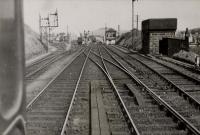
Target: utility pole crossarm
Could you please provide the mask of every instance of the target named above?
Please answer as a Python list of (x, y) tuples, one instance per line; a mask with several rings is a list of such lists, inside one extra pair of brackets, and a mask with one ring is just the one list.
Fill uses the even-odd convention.
[(47, 15), (49, 16), (45, 17), (41, 17), (41, 15), (39, 15), (39, 23), (40, 27), (39, 25), (41, 42), (43, 42), (43, 35), (47, 42), (47, 50), (48, 52), (48, 47), (51, 40), (51, 33), (52, 29), (58, 27), (59, 23), (58, 25), (58, 15), (57, 8), (55, 13), (51, 13)]

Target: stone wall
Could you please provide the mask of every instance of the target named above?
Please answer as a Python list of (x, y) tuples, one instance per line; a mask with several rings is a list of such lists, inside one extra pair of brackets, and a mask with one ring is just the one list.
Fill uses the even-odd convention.
[(161, 38), (174, 38), (175, 36), (175, 32), (173, 31), (174, 32), (168, 31), (164, 31), (162, 32), (150, 32), (149, 35), (149, 53), (152, 54), (159, 54), (159, 41), (163, 39)]
[(161, 38), (174, 38), (175, 36), (175, 32), (177, 28), (177, 19), (175, 18), (162, 18), (158, 19), (148, 19), (143, 21), (142, 24), (142, 53), (149, 54), (159, 54), (159, 41), (163, 39)]

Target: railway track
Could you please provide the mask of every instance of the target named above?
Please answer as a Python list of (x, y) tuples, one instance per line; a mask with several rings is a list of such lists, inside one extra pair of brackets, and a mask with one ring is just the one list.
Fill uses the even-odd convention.
[[(186, 72), (187, 74), (192, 76), (198, 79), (200, 79), (199, 75), (200, 73), (200, 68), (195, 66), (194, 64), (190, 64), (185, 62), (182, 62), (178, 60), (163, 56), (155, 56), (149, 55), (151, 58), (152, 59), (158, 62), (160, 62), (171, 67), (179, 70), (182, 71)], [(119, 49), (123, 51), (124, 52), (128, 53), (129, 52), (136, 53), (140, 55), (142, 55), (135, 51), (131, 51), (124, 47), (120, 46), (114, 46), (114, 47)]]
[[(47, 77), (47, 74), (51, 72), (51, 71), (55, 72), (55, 70), (59, 69), (58, 65), (64, 66), (67, 64), (62, 65), (64, 64), (61, 63), (65, 63), (66, 62), (64, 61), (69, 61), (69, 63), (74, 60), (81, 51), (83, 49), (78, 50), (73, 54), (71, 56), (71, 52), (63, 52), (56, 55), (53, 56), (55, 57), (49, 58), (52, 60), (47, 59), (47, 61), (44, 61), (46, 60), (40, 62), (39, 65), (35, 65), (32, 72), (25, 77), (27, 92), (26, 100), (28, 104), (38, 93), (44, 89), (46, 83), (47, 85), (52, 79), (53, 81), (55, 77), (50, 75), (51, 76)], [(69, 57), (73, 56), (74, 58), (73, 57), (70, 61), (68, 57), (69, 55)], [(57, 63), (59, 64), (56, 64)], [(55, 75), (56, 77), (56, 74)]]
[[(89, 53), (85, 53), (85, 57), (81, 54), (77, 60), (66, 69), (47, 86), (27, 107), (28, 119), (27, 128), (28, 134), (59, 134), (63, 135), (68, 134), (72, 135), (79, 134), (84, 134), (82, 135), (90, 134), (94, 134), (94, 132), (98, 132), (95, 127), (94, 128), (95, 123), (100, 123), (99, 127), (99, 132), (102, 134), (111, 134), (115, 135), (120, 133), (126, 135), (130, 134), (129, 128), (126, 120), (118, 102), (110, 84), (101, 70), (94, 65), (92, 61), (87, 60), (87, 56), (89, 56)], [(96, 105), (98, 104), (97, 112), (92, 111), (93, 106), (91, 104)], [(74, 69), (81, 65), (83, 65), (80, 72), (80, 66), (78, 71)], [(98, 112), (99, 114), (99, 119), (95, 119)], [(95, 94), (97, 96), (98, 102), (94, 97)], [(85, 59), (84, 64), (80, 64)], [(88, 93), (93, 93), (91, 95)]]
[(193, 78), (199, 81), (200, 83), (200, 78), (199, 73), (200, 73), (198, 68), (192, 67), (188, 67), (185, 65), (178, 64), (177, 62), (166, 60), (161, 58), (159, 59), (153, 59), (158, 63), (164, 65), (164, 66), (169, 68), (180, 74), (181, 74), (185, 73), (183, 74), (189, 77), (187, 78)]
[[(176, 92), (177, 90), (177, 88), (171, 87), (169, 86), (169, 82), (165, 80), (165, 81), (160, 77), (143, 65), (137, 61), (135, 60), (134, 62), (133, 60), (130, 56), (123, 54), (121, 53), (123, 52), (118, 51), (119, 54), (116, 55), (116, 52), (111, 54), (113, 55), (111, 56), (115, 56), (118, 60), (119, 58), (120, 62), (124, 64), (129, 71), (130, 72), (139, 78), (146, 87), (151, 88), (149, 89), (166, 103), (170, 106), (170, 108), (178, 114), (184, 119), (197, 131), (198, 134), (199, 132), (199, 110), (198, 103), (194, 101), (193, 102), (192, 96), (187, 96), (181, 93), (180, 94)], [(147, 64), (150, 65), (154, 65), (151, 63)], [(183, 99), (186, 98), (187, 100)], [(147, 63), (149, 60), (147, 61), (146, 59)], [(179, 96), (182, 95), (184, 96)], [(120, 57), (119, 55), (120, 53)]]
[[(80, 78), (85, 65), (84, 63), (87, 61), (87, 57), (84, 56), (81, 52), (80, 55), (65, 69), (47, 85), (47, 87), (36, 96), (27, 106), (27, 134), (49, 135), (60, 134), (65, 126), (66, 125), (63, 126), (66, 116), (68, 116), (68, 111), (70, 110), (75, 98), (77, 87), (78, 87)], [(88, 49), (87, 52), (88, 54)]]
[[(132, 54), (127, 56), (132, 60), (132, 62), (140, 63), (140, 65), (144, 65), (142, 66), (147, 68), (145, 69), (150, 69), (146, 72), (153, 72), (168, 82), (168, 84), (173, 85), (177, 90), (183, 94), (186, 93), (196, 100), (196, 102), (200, 102), (200, 80), (195, 77), (190, 75), (184, 71), (181, 71), (181, 68), (178, 72), (178, 69), (174, 69), (170, 66), (161, 62), (155, 61), (147, 57), (137, 54)], [(120, 52), (120, 55), (125, 56), (122, 52), (118, 51), (119, 54)], [(129, 63), (131, 63), (130, 61)]]
[[(146, 57), (148, 59), (152, 60), (156, 62), (164, 65), (170, 68), (175, 71), (181, 73), (179, 74), (183, 73), (190, 77), (194, 78), (198, 80), (200, 80), (200, 75), (199, 77), (200, 69), (196, 67), (193, 65), (182, 62), (180, 62), (180, 61), (165, 57), (155, 56), (157, 57), (149, 55), (151, 56), (149, 57), (145, 56), (141, 54), (131, 51), (133, 53), (140, 55), (142, 57)], [(131, 52), (125, 48), (117, 46), (117, 47), (115, 46), (113, 47), (120, 48), (126, 52)]]
[[(111, 135), (109, 134), (116, 135), (122, 134), (125, 135), (136, 134), (138, 135), (139, 133), (135, 125), (132, 120), (128, 111), (114, 83), (112, 78), (111, 77), (109, 72), (107, 72), (104, 61), (103, 61), (97, 57), (93, 54), (92, 53), (89, 57), (89, 59), (105, 74), (103, 75), (107, 77), (106, 81), (98, 81), (96, 85), (97, 89), (96, 91), (101, 91), (98, 93), (101, 93), (99, 99), (101, 96), (102, 100), (102, 104), (98, 103), (99, 109), (99, 113), (102, 113), (103, 110), (103, 114), (98, 114), (100, 115), (99, 119), (100, 123), (99, 131), (100, 129), (100, 134)], [(95, 48), (91, 50), (93, 51), (98, 51), (98, 48), (94, 47)], [(118, 75), (118, 77), (122, 77), (120, 75), (115, 72), (112, 74)], [(91, 128), (92, 132), (93, 131), (97, 129)], [(101, 116), (106, 113), (106, 116)], [(97, 101), (98, 99), (98, 94), (97, 96)], [(95, 118), (96, 117), (92, 118), (95, 119)]]
[[(125, 110), (126, 110), (128, 114), (129, 115), (124, 118), (129, 118), (129, 120), (126, 120), (128, 124), (129, 130), (130, 128), (130, 133), (135, 134), (164, 134), (162, 133), (169, 134), (187, 134), (187, 131), (183, 130), (177, 126), (180, 125), (173, 121), (173, 118), (167, 116), (165, 111), (160, 110), (159, 108), (161, 103), (160, 102), (156, 100), (156, 95), (154, 98), (152, 95), (148, 96), (143, 89), (137, 79), (134, 78), (134, 82), (127, 71), (118, 65), (114, 63), (114, 60), (112, 61), (103, 58), (103, 59), (108, 62), (101, 62), (98, 60), (94, 60), (99, 62), (100, 63), (104, 63), (106, 72), (110, 75), (109, 79), (110, 78), (112, 83), (115, 90), (115, 95), (118, 95), (119, 99), (121, 100), (123, 104), (126, 109), (120, 109)], [(101, 57), (97, 53), (92, 53), (95, 55)], [(159, 105), (155, 105), (155, 101), (157, 101)], [(103, 57), (104, 55), (106, 53), (103, 53)], [(140, 86), (137, 85), (139, 84)]]
[[(107, 135), (117, 135), (121, 134), (126, 135), (134, 134), (138, 135), (159, 134), (179, 135), (190, 134), (200, 134), (198, 122), (196, 120), (199, 115), (199, 110), (182, 97), (177, 94), (174, 89), (168, 86), (168, 82), (156, 78), (152, 79), (152, 77), (159, 77), (144, 65), (139, 67), (139, 63), (134, 63), (136, 67), (135, 67), (128, 62), (129, 58), (125, 57), (125, 54), (120, 57), (115, 52), (101, 46), (92, 46), (92, 50), (88, 49), (84, 53), (80, 53), (78, 57), (51, 82), (48, 85), (27, 107), (28, 118), (27, 127), (28, 134), (50, 134), (59, 134), (63, 135), (67, 134), (74, 135), (98, 134)], [(146, 78), (143, 73), (149, 73)], [(180, 108), (181, 105), (185, 105), (187, 107)], [(190, 116), (195, 116), (192, 120)], [(158, 85), (154, 85), (156, 81)], [(162, 88), (160, 84), (164, 85)]]
[(50, 54), (45, 57), (43, 57), (43, 58), (36, 61), (26, 67), (25, 78), (27, 83), (29, 83), (36, 79), (37, 77), (46, 71), (47, 71), (48, 67), (50, 67), (52, 64), (61, 59), (77, 50), (79, 51), (83, 50), (79, 47), (76, 47), (76, 49), (73, 48), (72, 50), (68, 51), (62, 51), (66, 49), (65, 48), (61, 48), (64, 46), (60, 46), (56, 47), (57, 49), (57, 51)]
[[(66, 122), (66, 129), (62, 132), (64, 133), (72, 135), (85, 135), (92, 134), (92, 135), (96, 134), (109, 135), (112, 133), (113, 135), (120, 131), (120, 129), (124, 129), (125, 130), (121, 131), (124, 135), (129, 134), (129, 132), (128, 128), (119, 107), (116, 103), (116, 101), (115, 97), (112, 92), (104, 91), (103, 90), (103, 89), (110, 90), (112, 89), (110, 84), (106, 79), (106, 77), (100, 69), (94, 64), (92, 59), (90, 58), (88, 59), (85, 70), (82, 77), (80, 87), (77, 91), (77, 98), (76, 102), (73, 106), (73, 108), (70, 113), (69, 111), (71, 117)], [(83, 97), (87, 103), (84, 104)], [(116, 115), (120, 116), (120, 118), (118, 117), (113, 117)], [(92, 57), (91, 54), (89, 57)], [(87, 56), (87, 54), (84, 55)], [(112, 97), (112, 99), (109, 98)]]
[(42, 65), (43, 65), (45, 61), (50, 61), (54, 56), (55, 58), (56, 53), (52, 53), (48, 55), (36, 61), (35, 61), (26, 67), (26, 75), (31, 73), (33, 71), (37, 69)]
[(159, 57), (159, 59), (160, 59), (167, 62), (180, 67), (187, 69), (192, 72), (195, 73), (200, 74), (200, 69), (195, 66), (195, 65), (183, 62), (181, 62), (181, 61), (166, 57)]
[(41, 72), (45, 72), (46, 71), (48, 66), (60, 59), (64, 57), (65, 55), (66, 57), (67, 52), (63, 52), (61, 53), (55, 53), (51, 54), (46, 57), (44, 57), (44, 58), (37, 61), (33, 63), (26, 68), (26, 74), (25, 76), (26, 80), (30, 81), (35, 79), (37, 76), (41, 74)]

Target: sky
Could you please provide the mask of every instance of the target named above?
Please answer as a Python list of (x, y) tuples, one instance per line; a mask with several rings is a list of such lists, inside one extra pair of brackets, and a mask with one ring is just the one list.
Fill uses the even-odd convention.
[[(39, 14), (45, 17), (49, 12), (53, 13), (57, 8), (59, 16), (59, 28), (56, 29), (57, 32), (66, 32), (68, 26), (70, 32), (78, 34), (84, 30), (90, 30), (90, 31), (107, 26), (117, 29), (118, 24), (122, 30), (130, 30), (132, 26), (131, 18), (132, 16), (132, 0), (24, 0), (24, 22), (31, 27), (34, 31), (39, 32)], [(189, 28), (193, 28), (200, 27), (200, 0), (137, 0), (134, 5), (134, 13), (139, 15), (139, 27), (141, 30), (141, 21), (146, 19), (153, 18), (178, 18), (178, 30), (185, 30), (187, 26)]]

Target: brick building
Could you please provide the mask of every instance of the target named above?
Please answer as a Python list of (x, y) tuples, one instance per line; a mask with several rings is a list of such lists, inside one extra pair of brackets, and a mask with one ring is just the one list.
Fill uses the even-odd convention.
[(107, 30), (106, 29), (105, 36), (105, 41), (107, 45), (111, 44), (115, 44), (116, 41), (117, 31), (111, 28)]
[(152, 19), (144, 20), (142, 23), (142, 52), (146, 54), (159, 54), (159, 41), (163, 39), (164, 38), (173, 38), (175, 37), (175, 33), (177, 28), (177, 19), (175, 18), (166, 18), (162, 19)]

